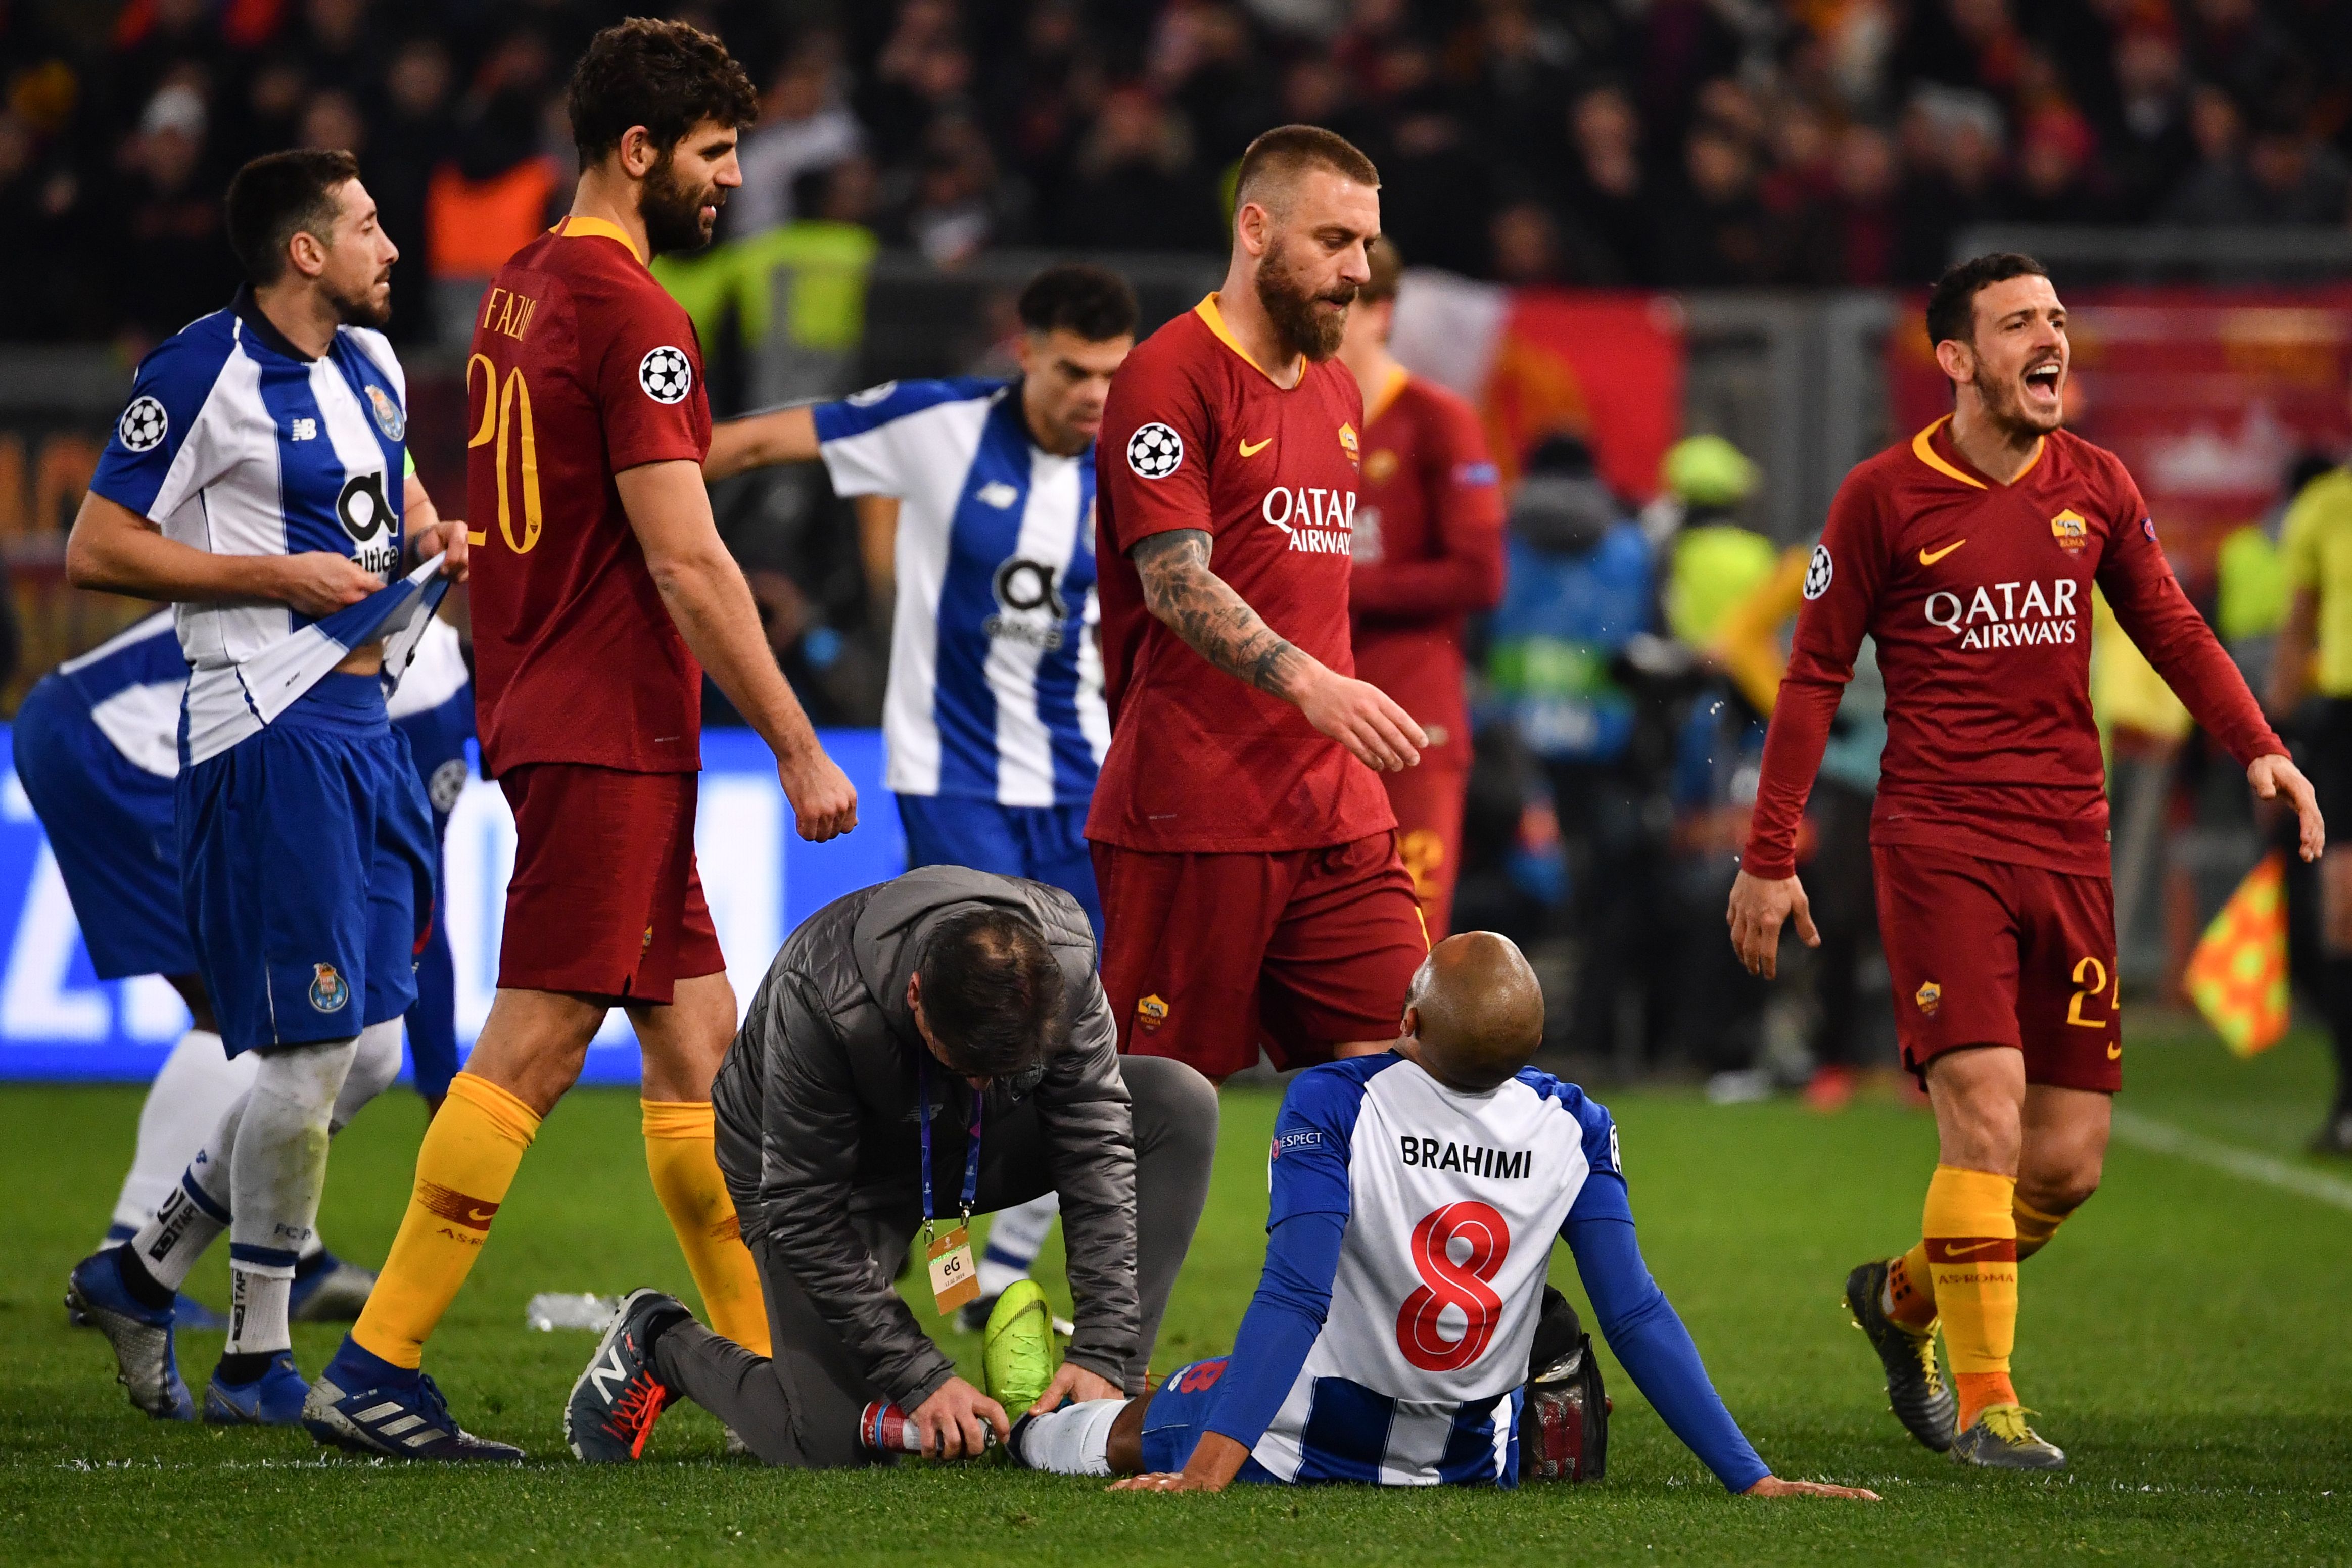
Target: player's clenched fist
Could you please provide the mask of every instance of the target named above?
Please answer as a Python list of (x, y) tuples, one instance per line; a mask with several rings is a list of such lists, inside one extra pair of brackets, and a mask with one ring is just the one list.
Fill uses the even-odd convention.
[(1737, 875), (1730, 897), (1727, 918), (1735, 949), (1745, 969), (1768, 979), (1776, 977), (1778, 942), (1783, 922), (1793, 915), (1798, 935), (1807, 946), (1819, 947), (1820, 936), (1810, 914), (1809, 903), (1798, 877), (1767, 881), (1742, 871)]
[(1297, 706), (1318, 731), (1340, 742), (1361, 761), (1379, 771), (1399, 771), (1416, 765), (1428, 738), (1419, 725), (1396, 703), (1372, 685), (1324, 669), (1303, 694)]
[(824, 842), (853, 830), (857, 824), (856, 790), (843, 770), (820, 750), (814, 750), (806, 758), (779, 761), (779, 779), (794, 811), (797, 831), (803, 841)]
[(316, 551), (284, 557), (277, 567), (275, 598), (310, 619), (321, 619), (361, 601), (383, 585), (383, 580), (346, 556), (328, 551)]

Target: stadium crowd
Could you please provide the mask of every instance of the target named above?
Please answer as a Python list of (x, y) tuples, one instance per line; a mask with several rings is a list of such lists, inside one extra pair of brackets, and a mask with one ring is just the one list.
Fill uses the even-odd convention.
[[(118, 6), (19, 0), (0, 9), (0, 211), (16, 243), (0, 258), (0, 340), (160, 339), (228, 293), (218, 199), (228, 172), (258, 152), (307, 143), (358, 152), (404, 255), (396, 287), (415, 301), (428, 279), (484, 277), (560, 206), (575, 172), (561, 101), (564, 69), (596, 27), (635, 8), (678, 14), (719, 32), (750, 65), (763, 99), (727, 228), (741, 235), (808, 215), (856, 223), (945, 265), (992, 246), (1206, 252), (1221, 246), (1224, 186), (1249, 136), (1284, 120), (1330, 125), (1363, 145), (1382, 170), (1385, 227), (1417, 263), (1511, 282), (1725, 287), (1923, 283), (1942, 265), (1955, 232), (1977, 221), (2256, 225), (2344, 224), (2352, 203), (2352, 10), (2325, 0), (1167, 0), (1149, 6), (1097, 0), (701, 0), (635, 6), (610, 0), (132, 0)], [(435, 312), (407, 309), (394, 329), (413, 340), (436, 330)]]

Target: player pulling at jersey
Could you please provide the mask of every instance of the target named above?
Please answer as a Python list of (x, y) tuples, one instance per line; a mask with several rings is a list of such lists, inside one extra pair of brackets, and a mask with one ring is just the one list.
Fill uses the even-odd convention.
[[(1854, 1269), (1846, 1300), (1882, 1358), (1894, 1410), (1920, 1442), (1977, 1466), (2052, 1469), (2065, 1457), (2030, 1428), (2009, 1373), (2019, 1302), (2018, 1269), (2097, 1187), (2122, 1055), (2104, 771), (2086, 686), (2093, 584), (2103, 591), (2123, 627), (2265, 800), (2284, 794), (2300, 815), (2303, 855), (2315, 858), (2325, 837), (2315, 798), (2211, 632), (2179, 588), (2137, 486), (2115, 455), (2062, 429), (2069, 355), (2066, 313), (2041, 267), (2027, 256), (1997, 253), (1954, 266), (1933, 288), (1926, 321), (1937, 362), (1956, 390), (1955, 413), (1858, 466), (1840, 486), (1808, 575), (1790, 661), (1770, 724), (1750, 836), (1727, 909), (1733, 944), (1749, 970), (1771, 977), (1782, 921), (1818, 944), (1792, 859), (1796, 829), (1861, 637), (1873, 636), (1885, 682), (1887, 737), (1871, 830), (1880, 917), (1904, 1059), (1932, 1097), (1940, 1149), (1923, 1212), (1923, 1239), (1899, 1257)], [(1940, 1317), (1958, 1399), (1938, 1375), (1931, 1337)]]
[(472, 602), (483, 760), (514, 807), (518, 843), (503, 926), (499, 991), (477, 1044), (420, 1146), (412, 1200), (367, 1309), (310, 1392), (304, 1423), (320, 1440), (404, 1458), (520, 1460), (521, 1449), (464, 1433), (421, 1368), (424, 1344), (466, 1278), (541, 1121), (574, 1080), (610, 1007), (626, 1008), (643, 1055), (644, 1128), (648, 1171), (716, 1327), (760, 1354), (769, 1348), (761, 1287), (714, 1158), (710, 1084), (737, 1022), (734, 997), (696, 869), (694, 834), (703, 668), (771, 747), (803, 838), (825, 841), (855, 825), (856, 791), (824, 753), (763, 639), (747, 583), (718, 535), (700, 471), (711, 428), (692, 322), (646, 270), (648, 256), (707, 244), (727, 191), (740, 184), (736, 136), (757, 105), (749, 79), (717, 40), (687, 24), (634, 19), (597, 33), (573, 72), (568, 102), (583, 169), (570, 216), (511, 257), (486, 292), (467, 362), (473, 414), (468, 492), (483, 540)]
[(1414, 976), (1392, 1049), (1310, 1069), (1289, 1086), (1272, 1141), (1268, 1243), (1263, 1277), (1229, 1356), (1182, 1367), (1143, 1399), (1085, 1402), (1024, 1416), (1009, 1439), (1019, 1462), (1061, 1474), (1133, 1476), (1122, 1488), (1214, 1492), (1234, 1481), (1515, 1484), (1523, 1387), (1555, 1236), (1567, 1239), (1610, 1346), (1666, 1423), (1732, 1492), (1762, 1497), (1812, 1495), (1875, 1499), (1868, 1490), (1774, 1478), (1717, 1397), (1686, 1329), (1643, 1264), (1610, 1113), (1578, 1088), (1527, 1066), (1542, 1035), (1542, 989), (1522, 954), (1503, 936), (1473, 932), (1441, 942)]
[(1503, 507), (1499, 482), (1474, 408), (1445, 387), (1409, 373), (1389, 350), (1403, 265), (1395, 246), (1383, 237), (1369, 246), (1370, 277), (1351, 306), (1339, 357), (1355, 377), (1364, 398), (1363, 498), (1355, 514), (1349, 589), (1357, 674), (1407, 708), (1428, 736), (1418, 767), (1381, 775), (1396, 817), (1399, 854), (1413, 881), (1432, 937), (1447, 934), (1458, 876), (1463, 814), (1472, 755), (1463, 641), (1465, 617), (1495, 608), (1504, 589)]

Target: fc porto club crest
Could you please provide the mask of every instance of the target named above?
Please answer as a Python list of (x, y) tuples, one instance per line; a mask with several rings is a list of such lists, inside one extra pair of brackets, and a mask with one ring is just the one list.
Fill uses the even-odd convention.
[(2051, 527), (2054, 540), (2060, 548), (2071, 555), (2079, 555), (2086, 547), (2088, 540), (2087, 521), (2071, 507), (2062, 511), (2051, 519)]
[(1339, 442), (1351, 466), (1360, 468), (1360, 445), (1357, 434), (1350, 423), (1343, 422), (1338, 432)]
[(1923, 1014), (1930, 1018), (1936, 1017), (1940, 1006), (1941, 993), (1940, 986), (1937, 982), (1931, 980), (1923, 982), (1915, 994), (1915, 1002)]
[(386, 391), (373, 383), (365, 388), (375, 423), (386, 439), (396, 442), (404, 440), (405, 425), (404, 413)]
[(343, 1009), (350, 998), (350, 987), (332, 964), (318, 963), (313, 965), (314, 976), (308, 991), (308, 998), (314, 1009), (323, 1013), (331, 1013)]

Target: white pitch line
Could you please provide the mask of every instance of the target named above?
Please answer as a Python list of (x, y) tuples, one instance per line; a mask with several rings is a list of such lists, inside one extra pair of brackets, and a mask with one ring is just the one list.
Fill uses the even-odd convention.
[(2247, 1180), (2297, 1194), (2352, 1212), (2352, 1183), (2263, 1154), (2221, 1142), (2118, 1108), (2112, 1113), (2113, 1136), (2140, 1148), (2192, 1161)]

